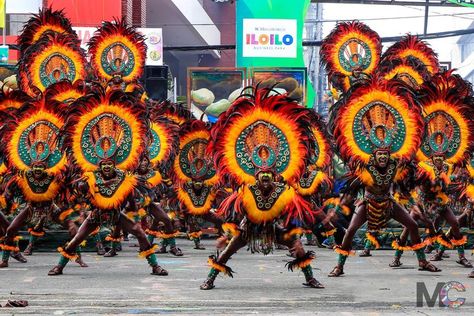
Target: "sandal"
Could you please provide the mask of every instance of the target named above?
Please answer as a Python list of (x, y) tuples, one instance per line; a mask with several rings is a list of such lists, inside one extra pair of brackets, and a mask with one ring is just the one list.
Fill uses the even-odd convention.
[(359, 255), (359, 257), (370, 257), (373, 255), (369, 252), (371, 251), (367, 249), (364, 249)]
[(19, 252), (11, 252), (10, 255), (10, 257), (18, 261), (19, 262), (23, 263), (27, 263), (27, 259)]
[(422, 262), (422, 260), (419, 264), (419, 266), (418, 270), (421, 271), (437, 272), (441, 272), (442, 270), (438, 268), (429, 262), (427, 261)]
[(337, 266), (335, 267), (334, 267), (332, 271), (328, 274), (328, 277), (339, 277), (339, 276), (344, 274), (343, 269), (343, 267)]
[(5, 308), (18, 307), (27, 307), (28, 305), (28, 301), (24, 300), (8, 300), (6, 304), (4, 306)]
[(471, 268), (473, 267), (472, 263), (463, 256), (464, 257), (461, 257), (455, 262), (467, 268)]
[(403, 263), (401, 263), (400, 258), (397, 257), (392, 261), (393, 262), (388, 265), (393, 268), (402, 266)]
[(431, 256), (429, 260), (432, 261), (442, 261), (443, 259), (443, 254), (438, 252), (439, 253), (436, 253), (432, 256)]
[(214, 288), (215, 288), (214, 281), (214, 279), (212, 278), (208, 278), (204, 283), (200, 285), (200, 289), (203, 290), (210, 290)]
[(88, 267), (88, 265), (83, 261), (81, 256), (80, 255), (76, 258), (75, 262), (79, 264), (81, 268), (82, 267)]
[(162, 266), (157, 265), (152, 267), (152, 275), (166, 276), (168, 275), (168, 271), (161, 267)]
[(63, 267), (58, 265), (54, 267), (48, 272), (49, 277), (50, 276), (61, 275), (63, 274)]
[(468, 278), (474, 278), (474, 270), (472, 270), (470, 274), (469, 273)]
[(183, 256), (183, 254), (180, 248), (175, 247), (171, 247), (169, 252), (175, 256)]
[(303, 285), (308, 287), (315, 288), (321, 288), (319, 289), (325, 288), (325, 286), (314, 278), (310, 278), (306, 283), (303, 283)]

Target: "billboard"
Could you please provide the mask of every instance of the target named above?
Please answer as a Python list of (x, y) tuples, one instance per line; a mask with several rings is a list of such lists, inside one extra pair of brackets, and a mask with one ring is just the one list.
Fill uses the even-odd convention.
[(242, 54), (243, 57), (264, 57), (287, 58), (296, 58), (297, 54), (297, 19), (247, 19), (243, 19)]
[(146, 38), (145, 42), (147, 46), (147, 54), (145, 64), (149, 66), (159, 66), (163, 65), (163, 45), (162, 28), (137, 28), (137, 31), (143, 34)]

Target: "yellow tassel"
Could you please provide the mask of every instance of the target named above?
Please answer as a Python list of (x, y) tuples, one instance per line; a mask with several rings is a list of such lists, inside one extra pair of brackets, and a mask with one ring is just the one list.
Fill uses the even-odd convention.
[(105, 239), (105, 241), (114, 242), (121, 242), (122, 238), (121, 237), (115, 238), (111, 237), (113, 236), (108, 235)]
[(313, 256), (303, 261), (298, 263), (298, 267), (302, 269), (306, 267), (311, 264), (311, 263), (315, 258), (315, 256)]
[(208, 265), (218, 271), (225, 274), (224, 275), (232, 276), (228, 273), (228, 272), (225, 266), (221, 265), (211, 258), (209, 258), (208, 261)]
[(37, 237), (41, 237), (45, 235), (45, 232), (44, 231), (38, 232), (35, 231), (31, 228), (29, 228), (28, 231), (30, 235)]
[(85, 247), (87, 243), (87, 242), (85, 239), (80, 245), (81, 247)]
[(202, 235), (202, 231), (197, 231), (199, 232), (194, 232), (188, 233), (189, 240), (190, 238), (191, 240), (194, 239), (198, 238)]
[(305, 233), (305, 230), (303, 228), (299, 227), (295, 228), (294, 228), (287, 233), (284, 234), (284, 239), (287, 240), (288, 240), (297, 235), (301, 235)]
[(11, 246), (4, 244), (0, 244), (0, 249), (1, 249), (5, 251), (19, 252), (19, 248), (16, 246)]
[(394, 250), (407, 251), (412, 250), (412, 247), (408, 246), (403, 246), (399, 245), (399, 244), (398, 240), (393, 240), (391, 245)]
[(177, 231), (169, 234), (159, 231), (155, 231), (150, 229), (146, 229), (145, 232), (146, 234), (151, 235), (157, 238), (167, 239), (171, 238), (175, 238), (180, 235), (178, 234), (181, 232)]
[(377, 249), (381, 248), (380, 247), (380, 244), (375, 236), (373, 235), (369, 232), (366, 233), (366, 237), (372, 244)]
[(100, 226), (98, 226), (94, 231), (89, 234), (89, 236), (93, 236), (99, 233), (100, 231)]
[(145, 209), (141, 208), (138, 210), (138, 215), (139, 217), (143, 217), (147, 215), (147, 211), (146, 213)]
[(65, 211), (64, 211), (59, 215), (59, 219), (60, 221), (64, 221), (68, 216), (74, 212), (74, 209), (69, 209)]
[(224, 233), (229, 234), (232, 236), (239, 236), (240, 234), (240, 232), (237, 225), (233, 223), (223, 223), (221, 227), (224, 232)]
[(332, 228), (334, 229), (321, 233), (322, 236), (326, 237), (333, 236), (337, 230), (337, 228)]
[(139, 254), (139, 257), (144, 258), (146, 258), (151, 255), (155, 253), (158, 247), (158, 245), (154, 244), (156, 245), (153, 245), (150, 249), (143, 251), (142, 250)]
[(67, 253), (62, 247), (58, 247), (57, 250), (62, 256), (70, 260), (74, 260), (78, 258), (77, 254), (73, 254), (73, 255)]
[(425, 245), (431, 245), (435, 242), (437, 241), (438, 236), (434, 236), (430, 237), (428, 235), (424, 240)]
[(438, 235), (437, 242), (440, 244), (445, 247), (452, 250), (453, 246), (450, 242), (445, 240), (441, 234), (439, 237)]
[(346, 256), (353, 256), (355, 255), (355, 251), (351, 250), (346, 251), (341, 248), (340, 247), (340, 246), (335, 246), (334, 249), (335, 252), (341, 255)]
[(455, 246), (461, 246), (466, 244), (467, 242), (467, 238), (468, 237), (464, 236), (462, 238), (458, 240), (454, 239), (452, 239), (450, 240), (452, 245)]

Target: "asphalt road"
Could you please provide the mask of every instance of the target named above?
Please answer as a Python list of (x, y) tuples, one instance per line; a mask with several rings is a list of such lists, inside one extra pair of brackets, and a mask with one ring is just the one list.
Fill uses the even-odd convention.
[[(27, 308), (0, 308), (0, 315), (25, 314), (67, 315), (72, 314), (248, 314), (276, 314), (289, 315), (294, 314), (347, 315), (389, 315), (393, 314), (416, 315), (474, 315), (474, 279), (467, 279), (470, 269), (463, 268), (455, 263), (455, 252), (450, 252), (452, 257), (437, 264), (444, 271), (437, 273), (421, 272), (417, 270), (416, 257), (410, 253), (405, 255), (402, 268), (394, 270), (388, 267), (393, 251), (376, 251), (371, 258), (350, 257), (347, 262), (344, 277), (328, 279), (327, 274), (335, 264), (336, 256), (332, 251), (311, 247), (306, 247), (316, 251), (317, 258), (313, 265), (316, 278), (326, 285), (326, 289), (312, 289), (303, 287), (304, 277), (301, 272), (288, 272), (284, 266), (289, 259), (285, 250), (277, 250), (271, 255), (252, 254), (242, 249), (228, 264), (236, 271), (234, 279), (218, 277), (215, 290), (202, 291), (198, 288), (208, 273), (207, 256), (212, 253), (214, 240), (205, 240), (206, 251), (192, 250), (192, 243), (186, 240), (177, 240), (186, 256), (176, 257), (169, 254), (159, 255), (159, 263), (171, 272), (167, 277), (152, 276), (145, 260), (137, 258), (137, 248), (131, 247), (132, 242), (124, 244), (124, 250), (115, 258), (104, 258), (91, 253), (84, 254), (85, 261), (89, 264), (89, 268), (82, 268), (71, 262), (62, 276), (48, 277), (47, 272), (58, 261), (57, 253), (35, 253), (25, 265), (12, 260), (9, 268), (0, 269), (0, 304), (4, 304), (7, 299), (22, 299), (30, 301)], [(466, 291), (460, 294), (451, 289), (449, 298), (466, 297), (466, 303), (457, 309), (434, 307), (416, 307), (416, 282), (424, 282), (429, 292), (434, 291), (437, 282), (457, 281), (464, 284)]]

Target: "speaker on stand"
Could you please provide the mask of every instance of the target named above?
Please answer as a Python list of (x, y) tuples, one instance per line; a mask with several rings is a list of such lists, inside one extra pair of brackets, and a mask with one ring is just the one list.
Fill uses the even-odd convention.
[(161, 101), (167, 99), (168, 77), (168, 66), (145, 66), (145, 70), (142, 79), (143, 84), (148, 96), (149, 97), (154, 100)]

